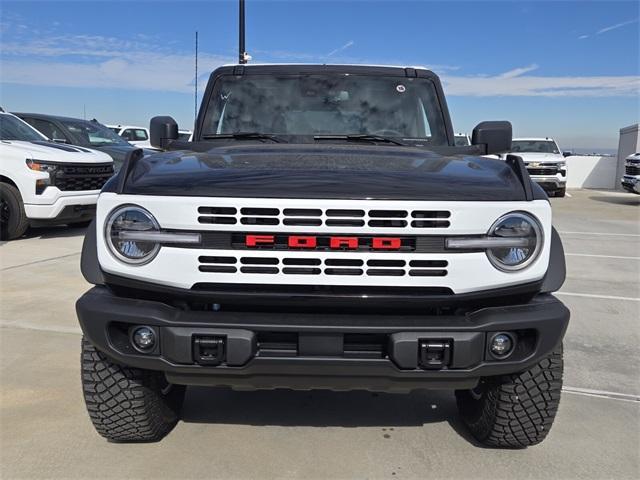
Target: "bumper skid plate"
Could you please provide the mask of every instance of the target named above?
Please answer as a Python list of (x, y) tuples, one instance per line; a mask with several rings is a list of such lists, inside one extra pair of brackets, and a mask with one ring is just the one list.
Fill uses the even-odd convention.
[[(240, 389), (277, 388), (349, 390), (355, 389), (407, 391), (419, 388), (473, 388), (481, 377), (519, 372), (536, 363), (553, 350), (562, 339), (569, 320), (569, 310), (551, 295), (540, 295), (524, 305), (485, 308), (463, 315), (398, 315), (272, 312), (238, 312), (181, 310), (159, 302), (119, 297), (104, 287), (95, 287), (78, 300), (76, 307), (82, 329), (87, 339), (114, 361), (139, 368), (163, 371), (171, 383), (191, 385), (225, 385)], [(159, 346), (148, 353), (137, 351), (129, 342), (131, 329), (143, 325), (152, 328), (159, 338)], [(488, 347), (489, 340), (499, 332), (507, 332), (514, 340), (513, 352), (503, 358), (493, 356)]]

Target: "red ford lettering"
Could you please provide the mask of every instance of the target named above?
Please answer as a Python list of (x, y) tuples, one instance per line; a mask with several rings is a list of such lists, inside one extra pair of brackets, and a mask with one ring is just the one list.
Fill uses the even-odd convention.
[(272, 245), (275, 243), (275, 239), (274, 235), (246, 235), (246, 247), (254, 247), (262, 245)]
[(359, 239), (356, 237), (330, 237), (330, 243), (329, 245), (331, 249), (340, 249), (344, 248), (349, 249), (357, 249), (359, 245)]
[(317, 243), (316, 237), (312, 236), (290, 236), (288, 240), (288, 246), (291, 248), (311, 248), (309, 249), (316, 248)]
[(375, 250), (397, 250), (401, 248), (401, 238), (388, 238), (390, 237), (379, 238), (377, 237), (372, 239), (372, 248)]

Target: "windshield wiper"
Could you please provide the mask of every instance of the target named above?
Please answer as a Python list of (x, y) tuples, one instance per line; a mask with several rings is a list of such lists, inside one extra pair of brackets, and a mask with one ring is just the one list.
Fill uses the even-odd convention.
[(402, 146), (407, 146), (407, 144), (389, 137), (379, 135), (371, 134), (350, 134), (348, 135), (318, 135), (314, 136), (314, 140), (339, 140), (362, 141), (377, 143), (387, 143)]
[(257, 132), (234, 132), (236, 133), (214, 134), (206, 134), (201, 137), (206, 140), (213, 139), (247, 139), (270, 140), (276, 143), (287, 143), (287, 141), (280, 137), (276, 135)]

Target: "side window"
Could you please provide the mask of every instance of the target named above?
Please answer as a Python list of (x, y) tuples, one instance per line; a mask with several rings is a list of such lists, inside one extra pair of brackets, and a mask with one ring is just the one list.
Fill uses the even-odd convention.
[(122, 132), (121, 137), (128, 141), (134, 141), (136, 140), (135, 136), (134, 131), (133, 129), (126, 129)]
[(134, 131), (133, 129), (134, 136), (134, 140), (137, 141), (146, 141), (148, 138), (147, 132), (145, 130), (141, 129), (135, 129)]
[(60, 141), (67, 141), (67, 140), (60, 130), (51, 122), (39, 119), (25, 118), (25, 121), (31, 125), (50, 139)]

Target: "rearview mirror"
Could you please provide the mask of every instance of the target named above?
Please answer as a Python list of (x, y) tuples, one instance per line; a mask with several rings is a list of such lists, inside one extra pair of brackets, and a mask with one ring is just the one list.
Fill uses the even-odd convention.
[(473, 129), (472, 138), (472, 145), (476, 145), (485, 146), (485, 155), (508, 152), (511, 150), (512, 134), (512, 126), (510, 122), (506, 121), (486, 121), (480, 123)]
[(163, 150), (167, 148), (169, 144), (178, 138), (178, 125), (172, 117), (168, 116), (156, 116), (151, 119), (150, 124), (150, 146)]

